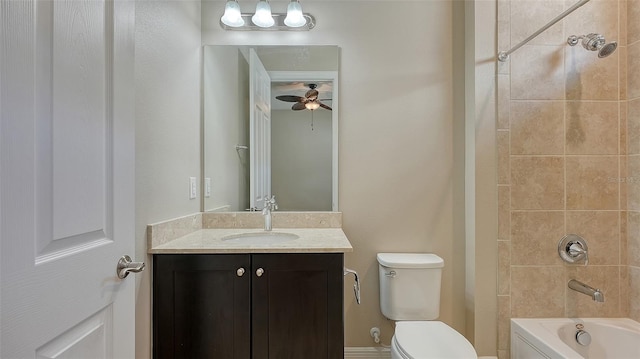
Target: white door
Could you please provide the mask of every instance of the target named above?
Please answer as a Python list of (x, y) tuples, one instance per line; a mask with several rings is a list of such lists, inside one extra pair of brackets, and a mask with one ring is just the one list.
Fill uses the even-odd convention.
[(250, 183), (250, 208), (256, 209), (260, 209), (264, 208), (264, 202), (271, 194), (271, 89), (271, 81), (268, 73), (265, 69), (254, 49), (250, 49), (250, 56), (249, 60), (250, 70)]
[(123, 280), (116, 277), (116, 265), (121, 255), (134, 253), (134, 99), (133, 88), (134, 2), (130, 0), (3, 0), (0, 9), (1, 38), (0, 89), (0, 350), (0, 358), (134, 358), (134, 281), (131, 276)]

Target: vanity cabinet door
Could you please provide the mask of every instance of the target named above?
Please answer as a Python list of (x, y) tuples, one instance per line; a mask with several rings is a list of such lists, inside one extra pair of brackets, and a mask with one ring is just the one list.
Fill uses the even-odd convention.
[(252, 359), (344, 359), (343, 309), (343, 253), (328, 253), (326, 254), (252, 254)]
[[(250, 359), (251, 353), (251, 281), (250, 268), (251, 258), (249, 254), (233, 255), (202, 255), (194, 254), (180, 255), (154, 255), (153, 292), (153, 358), (190, 358)], [(245, 273), (240, 277), (239, 268), (244, 268)]]

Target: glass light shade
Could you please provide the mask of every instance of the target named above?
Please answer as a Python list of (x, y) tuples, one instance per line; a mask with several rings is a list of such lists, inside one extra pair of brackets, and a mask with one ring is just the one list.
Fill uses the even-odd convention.
[(273, 26), (275, 22), (272, 16), (270, 6), (266, 0), (260, 0), (257, 5), (255, 13), (252, 17), (252, 22), (256, 25), (260, 27), (269, 27)]
[(313, 101), (305, 103), (305, 107), (310, 110), (312, 111), (318, 109), (320, 107), (319, 103), (315, 101)]
[(233, 27), (240, 27), (244, 25), (244, 21), (242, 18), (239, 3), (235, 0), (229, 0), (226, 4), (224, 13), (221, 19), (222, 23), (228, 26)]
[(302, 10), (300, 3), (296, 0), (292, 0), (289, 4), (287, 8), (287, 15), (284, 21), (284, 25), (291, 27), (300, 27), (306, 25), (306, 20), (303, 15)]

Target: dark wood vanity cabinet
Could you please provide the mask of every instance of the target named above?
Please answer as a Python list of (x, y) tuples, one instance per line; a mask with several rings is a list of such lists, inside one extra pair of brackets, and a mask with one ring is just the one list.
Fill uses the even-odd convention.
[(153, 265), (153, 358), (279, 359), (342, 359), (344, 355), (343, 346), (343, 253), (296, 254), (155, 254)]

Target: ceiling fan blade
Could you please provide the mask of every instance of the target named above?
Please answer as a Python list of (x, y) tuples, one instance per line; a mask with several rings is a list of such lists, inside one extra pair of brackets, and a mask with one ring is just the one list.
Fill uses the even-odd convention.
[(292, 110), (302, 110), (306, 109), (306, 108), (304, 103), (298, 102), (292, 106)]
[(322, 103), (318, 102), (320, 106), (321, 107), (323, 108), (331, 111), (332, 109), (332, 108)]
[(276, 99), (287, 102), (299, 102), (305, 100), (305, 98), (300, 96), (288, 95), (282, 95), (280, 96), (276, 96)]

